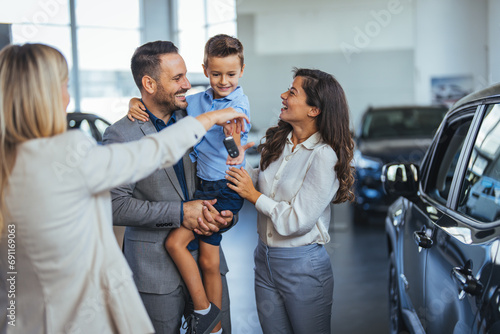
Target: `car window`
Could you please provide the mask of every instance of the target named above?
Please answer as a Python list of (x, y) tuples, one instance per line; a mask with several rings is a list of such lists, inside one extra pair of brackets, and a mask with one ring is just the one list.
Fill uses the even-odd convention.
[(99, 119), (96, 119), (94, 123), (94, 124), (101, 135), (102, 136), (109, 125), (109, 124)]
[(461, 186), (460, 194), (460, 198), (458, 210), (467, 215), (483, 222), (492, 222), (500, 219), (500, 104), (489, 106), (475, 141), (464, 179)]
[(83, 119), (80, 124), (80, 125), (79, 129), (89, 136), (93, 138), (93, 136), (90, 124), (89, 123), (86, 119)]
[(427, 191), (430, 196), (442, 204), (446, 204), (454, 175), (464, 142), (472, 120), (472, 116), (468, 118), (462, 118), (448, 124), (441, 132), (435, 152), (433, 153), (434, 157), (430, 168), (429, 177), (427, 184)]
[(386, 138), (405, 138), (428, 137), (432, 137), (442, 120), (446, 112), (446, 108), (432, 107), (427, 108), (403, 108), (379, 109), (367, 113), (365, 117), (364, 122), (361, 129), (363, 138), (379, 139)]

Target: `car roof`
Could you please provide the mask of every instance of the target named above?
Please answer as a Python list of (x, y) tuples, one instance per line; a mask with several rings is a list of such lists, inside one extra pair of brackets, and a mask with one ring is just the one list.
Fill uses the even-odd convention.
[(103, 118), (97, 115), (92, 113), (78, 112), (69, 112), (68, 111), (67, 116), (69, 119), (73, 119), (77, 121), (84, 120), (82, 119), (94, 120), (99, 119), (109, 124), (110, 122)]
[(470, 102), (487, 98), (494, 96), (500, 96), (500, 83), (497, 83), (478, 91), (472, 93), (464, 97), (459, 100), (453, 105), (451, 109), (455, 109)]
[(446, 106), (442, 105), (393, 105), (391, 106), (379, 106), (375, 107), (371, 106), (367, 108), (366, 113), (373, 112), (377, 112), (391, 110), (412, 109), (447, 109)]
[(90, 118), (98, 118), (98, 116), (92, 113), (80, 112), (68, 112), (67, 114), (70, 116), (74, 116)]

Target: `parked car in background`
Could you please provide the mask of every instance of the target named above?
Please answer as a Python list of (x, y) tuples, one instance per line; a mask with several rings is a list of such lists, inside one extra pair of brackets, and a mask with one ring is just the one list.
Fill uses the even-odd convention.
[(261, 155), (257, 150), (258, 146), (265, 141), (265, 134), (268, 128), (263, 128), (259, 129), (253, 125), (248, 134), (247, 143), (254, 142), (254, 146), (246, 150), (245, 154), (245, 158), (248, 163), (254, 168), (259, 167)]
[(392, 196), (400, 196), (389, 208), (385, 222), (389, 254), (389, 287), (391, 323), (391, 334), (404, 332), (433, 334), (452, 333), (500, 333), (500, 117), (500, 83), (460, 99), (449, 111), (442, 123), (420, 166), (409, 162), (394, 163), (385, 165), (382, 178), (385, 190)]
[(96, 115), (91, 113), (75, 112), (68, 112), (67, 115), (68, 125), (68, 129), (79, 129), (81, 130), (91, 137), (93, 137), (99, 144), (102, 143), (102, 136), (107, 127), (111, 124), (106, 120)]
[(356, 200), (353, 206), (353, 221), (358, 224), (368, 223), (368, 217), (378, 213), (383, 218), (389, 205), (396, 199), (386, 195), (383, 190), (380, 178), (383, 164), (395, 161), (403, 161), (419, 163), (431, 142), (433, 136), (447, 110), (445, 106), (400, 106), (398, 107), (387, 107), (369, 108), (363, 115), (359, 126), (355, 134), (355, 140), (356, 146), (354, 154), (354, 162), (356, 169), (355, 192)]

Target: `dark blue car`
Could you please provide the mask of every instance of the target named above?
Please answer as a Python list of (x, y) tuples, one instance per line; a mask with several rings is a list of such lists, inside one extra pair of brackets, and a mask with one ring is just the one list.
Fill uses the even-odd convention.
[(389, 205), (396, 199), (385, 194), (381, 182), (381, 173), (383, 165), (395, 161), (401, 161), (419, 163), (431, 142), (433, 136), (448, 109), (444, 107), (436, 106), (399, 106), (401, 107), (369, 108), (363, 116), (355, 137), (356, 147), (354, 154), (354, 161), (356, 169), (356, 176), (355, 187), (356, 201), (353, 207), (353, 221), (358, 224), (368, 223), (368, 217), (378, 214), (385, 214)]
[(399, 198), (389, 207), (385, 223), (388, 246), (389, 272), (389, 299), (391, 319), (391, 333), (422, 333), (431, 334), (454, 333), (500, 333), (500, 83), (459, 100), (449, 111), (441, 124), (431, 145), (420, 165), (404, 162), (385, 165), (383, 173), (383, 183), (387, 193)]

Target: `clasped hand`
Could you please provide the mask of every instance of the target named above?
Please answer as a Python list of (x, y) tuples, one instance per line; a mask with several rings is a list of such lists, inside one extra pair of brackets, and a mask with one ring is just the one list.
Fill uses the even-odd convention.
[(224, 210), (219, 213), (213, 206), (218, 200), (215, 199), (211, 200), (195, 200), (184, 203), (184, 218), (182, 225), (188, 229), (193, 231), (198, 234), (203, 235), (210, 235), (215, 232), (218, 232), (221, 228), (225, 228), (230, 225), (233, 219), (233, 213), (228, 210)]

